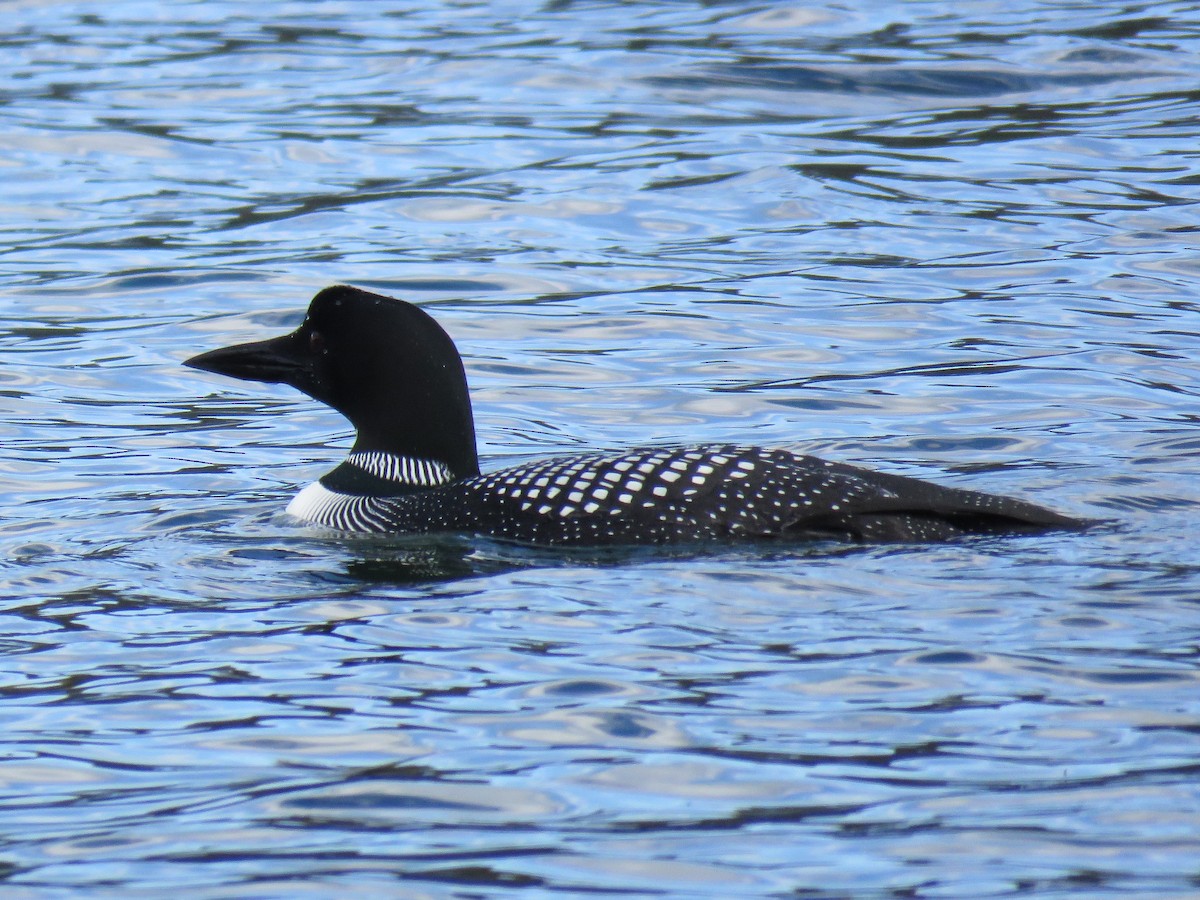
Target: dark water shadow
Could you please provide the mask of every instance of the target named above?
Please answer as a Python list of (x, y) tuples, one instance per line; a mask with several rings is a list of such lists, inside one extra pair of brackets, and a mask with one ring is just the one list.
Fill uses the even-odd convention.
[[(709, 541), (658, 546), (545, 547), (505, 542), (489, 538), (454, 535), (423, 536), (346, 536), (335, 540), (340, 550), (349, 554), (338, 573), (324, 575), (323, 579), (346, 583), (404, 586), (445, 583), (535, 569), (613, 569), (676, 561), (726, 562), (733, 571), (745, 564), (796, 561), (827, 561), (875, 553), (882, 547), (894, 552), (920, 552), (925, 548), (949, 544), (980, 550), (999, 542), (1028, 539), (1030, 535), (980, 534), (963, 536), (933, 544), (855, 542), (815, 536), (791, 540)], [(1096, 521), (1081, 522), (1082, 528), (1108, 527), (1111, 523)]]
[(647, 81), (661, 86), (693, 89), (724, 86), (817, 93), (952, 98), (961, 99), (986, 98), (1023, 93), (1044, 93), (1049, 90), (1099, 85), (1136, 78), (1155, 77), (1155, 73), (1106, 70), (1081, 72), (1037, 72), (945, 66), (931, 67), (887, 65), (856, 68), (790, 65), (773, 62), (747, 61), (707, 67), (691, 75), (650, 76)]

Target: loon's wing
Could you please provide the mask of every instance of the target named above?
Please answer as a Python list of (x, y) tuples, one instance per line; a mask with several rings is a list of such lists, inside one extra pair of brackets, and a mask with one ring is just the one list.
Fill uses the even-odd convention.
[(587, 454), (522, 464), (412, 495), (372, 500), (385, 531), (470, 531), (523, 542), (580, 545), (677, 543), (717, 538), (782, 538), (833, 537), (872, 541), (936, 541), (971, 533), (993, 533), (1079, 526), (1083, 524), (1022, 501), (940, 486), (903, 476), (887, 475), (780, 450), (724, 445), (675, 449), (647, 448), (616, 454)]
[(914, 478), (873, 471), (782, 451), (769, 451), (755, 471), (756, 488), (772, 499), (774, 506), (759, 502), (754, 508), (760, 513), (753, 522), (736, 522), (736, 530), (768, 536), (799, 535), (825, 535), (872, 541), (938, 541), (969, 534), (995, 534), (1084, 527), (1088, 522), (1071, 518), (1025, 501), (980, 492), (944, 486)]

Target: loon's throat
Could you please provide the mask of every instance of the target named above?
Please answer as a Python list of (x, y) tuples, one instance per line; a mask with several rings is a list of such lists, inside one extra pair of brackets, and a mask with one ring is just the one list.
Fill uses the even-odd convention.
[(447, 484), (455, 480), (450, 468), (439, 461), (402, 456), (380, 451), (360, 451), (351, 453), (343, 463), (333, 470), (320, 478), (320, 483), (330, 490), (340, 494), (360, 496), (396, 496), (429, 489)]

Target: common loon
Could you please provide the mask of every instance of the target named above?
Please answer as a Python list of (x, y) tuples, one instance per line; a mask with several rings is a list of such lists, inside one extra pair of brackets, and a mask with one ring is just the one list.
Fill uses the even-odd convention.
[(1087, 524), (1027, 502), (885, 474), (776, 449), (731, 445), (661, 447), (561, 456), (480, 474), (471, 406), (462, 360), (450, 337), (431, 316), (410, 303), (347, 286), (333, 286), (318, 292), (298, 330), (280, 337), (206, 352), (187, 360), (185, 365), (235, 378), (290, 385), (342, 413), (356, 427), (356, 439), (346, 460), (294, 497), (287, 510), (299, 518), (343, 531), (410, 533), (463, 532), (528, 543), (562, 545), (657, 544), (736, 538), (832, 538), (862, 541), (938, 541), (969, 534), (1041, 531)]

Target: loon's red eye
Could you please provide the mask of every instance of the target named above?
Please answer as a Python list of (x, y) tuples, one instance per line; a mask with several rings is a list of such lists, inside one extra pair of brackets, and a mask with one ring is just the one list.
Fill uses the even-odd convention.
[(320, 332), (314, 331), (310, 333), (309, 341), (310, 351), (315, 355), (324, 355), (327, 351), (325, 340), (323, 335)]

